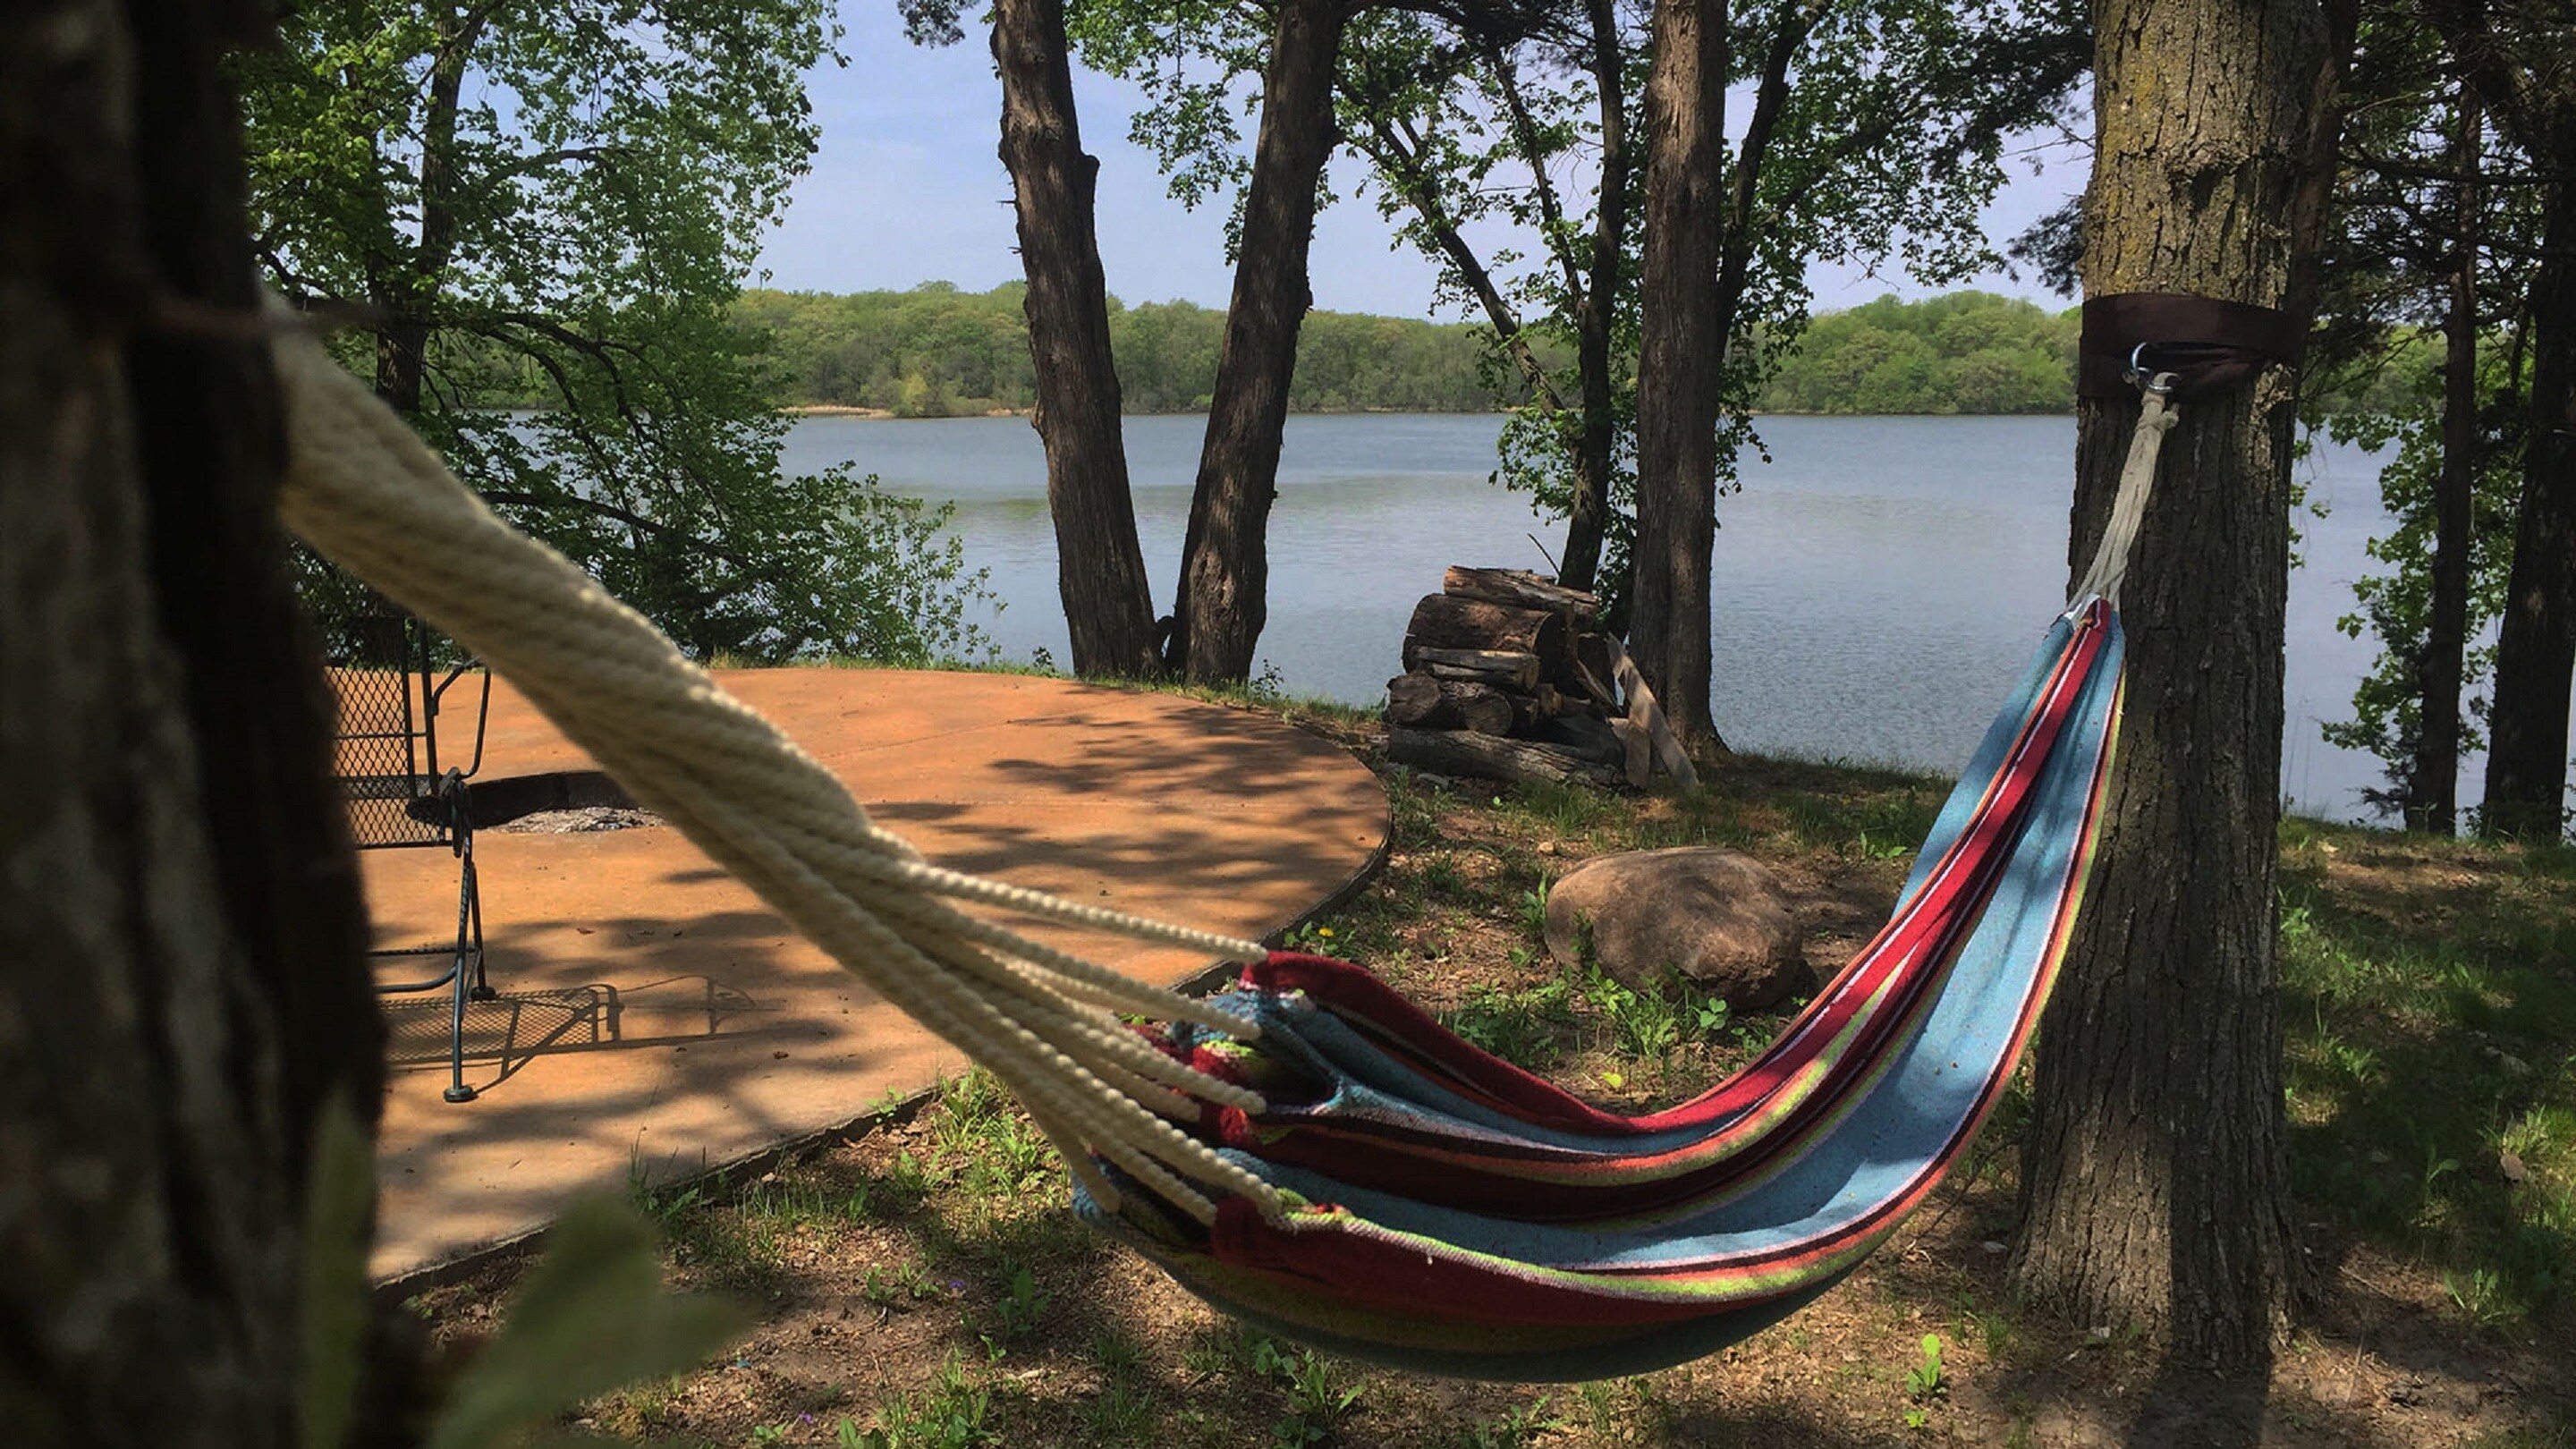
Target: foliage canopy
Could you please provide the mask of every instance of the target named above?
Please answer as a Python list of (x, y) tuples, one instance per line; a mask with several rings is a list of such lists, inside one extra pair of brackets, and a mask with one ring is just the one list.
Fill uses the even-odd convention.
[(920, 658), (972, 645), (961, 607), (973, 585), (938, 516), (845, 473), (780, 478), (780, 435), (754, 340), (725, 310), (817, 137), (801, 80), (837, 40), (823, 0), (576, 0), (517, 5), (319, 0), (284, 15), (281, 45), (238, 58), (257, 245), (272, 287), (322, 320), (347, 325), (342, 353), (492, 504), (581, 564), (698, 655), (772, 659), (817, 652)]

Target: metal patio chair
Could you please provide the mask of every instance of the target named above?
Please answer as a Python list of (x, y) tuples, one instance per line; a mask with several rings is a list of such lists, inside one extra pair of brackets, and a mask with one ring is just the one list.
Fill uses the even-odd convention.
[[(452, 1080), (442, 1095), (450, 1104), (474, 1100), (478, 1092), (463, 1081), (464, 1028), (469, 1002), (496, 996), (486, 978), (484, 942), (467, 781), (479, 770), (490, 698), (490, 675), (470, 660), (442, 665), (438, 643), (425, 624), (409, 614), (389, 611), (362, 614), (332, 627), (332, 678), (338, 700), (335, 766), (355, 843), (360, 850), (446, 848), (458, 862), (458, 902), (454, 937), (429, 944), (380, 948), (371, 954), (387, 960), (446, 961), (438, 975), (377, 983), (382, 995), (448, 991), (447, 1047)], [(449, 691), (470, 672), (482, 678), (471, 722), (471, 750), (461, 766), (441, 757), (441, 724)]]

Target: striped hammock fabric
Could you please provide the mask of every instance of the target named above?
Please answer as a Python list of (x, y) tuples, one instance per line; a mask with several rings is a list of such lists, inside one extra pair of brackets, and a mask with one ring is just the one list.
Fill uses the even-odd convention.
[(1458, 1376), (1558, 1382), (1641, 1372), (1702, 1356), (1781, 1319), (1846, 1276), (1942, 1178), (1997, 1100), (2042, 1007), (2079, 907), (2117, 728), (2123, 646), (2116, 610), (2094, 597), (2061, 616), (1938, 818), (1890, 922), (1751, 1066), (1693, 1101), (1640, 1118), (1608, 1114), (1455, 1037), (1358, 966), (1282, 952), (1252, 966), (1222, 1004), (1262, 1024), (1257, 1046), (1183, 1024), (1158, 1029), (1164, 1049), (1202, 1069), (1258, 1088), (1269, 1105), (1260, 1115), (1207, 1106), (1197, 1133), (1281, 1192), (1289, 1211), (1275, 1220), (1241, 1197), (1221, 1201), (1212, 1228), (1159, 1204), (1149, 1187), (1121, 1175), (1119, 1211), (1083, 1210), (1227, 1314), (1343, 1354)]

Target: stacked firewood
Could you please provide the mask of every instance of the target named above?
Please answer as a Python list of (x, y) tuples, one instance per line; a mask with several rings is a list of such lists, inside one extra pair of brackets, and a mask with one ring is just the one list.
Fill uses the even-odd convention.
[(1600, 602), (1590, 593), (1559, 586), (1545, 576), (1517, 570), (1450, 567), (1441, 592), (1420, 600), (1403, 641), (1404, 674), (1388, 681), (1388, 757), (1422, 771), (1515, 780), (1544, 779), (1643, 788), (1658, 758), (1687, 783), (1689, 763), (1662, 728), (1662, 717), (1616, 638), (1593, 627)]

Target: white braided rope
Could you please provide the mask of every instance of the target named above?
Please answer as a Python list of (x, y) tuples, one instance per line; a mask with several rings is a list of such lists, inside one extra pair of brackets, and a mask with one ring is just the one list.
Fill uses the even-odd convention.
[[(2141, 411), (2122, 470), (2110, 520), (2088, 570), (2075, 589), (2070, 609), (2097, 595), (2116, 607), (2135, 538), (2144, 522), (2164, 438), (2179, 419), (2165, 391), (2151, 386), (2143, 390)], [(2169, 384), (2170, 375), (2160, 375)]]
[(1205, 1025), (1246, 1039), (1259, 1035), (1255, 1023), (962, 913), (942, 896), (1236, 960), (1258, 959), (1264, 948), (1250, 940), (1155, 922), (936, 867), (872, 819), (834, 776), (568, 561), (499, 520), (387, 409), (300, 328), (285, 327), (273, 350), (286, 402), (290, 463), (278, 503), (286, 524), (324, 555), (445, 631), (518, 686), (541, 711), (631, 791), (890, 1002), (988, 1068), (1022, 1101), (1082, 1187), (1112, 1210), (1120, 1196), (1089, 1158), (1096, 1152), (1202, 1222), (1214, 1218), (1207, 1185), (1280, 1211), (1275, 1191), (1164, 1120), (1195, 1116), (1193, 1097), (1258, 1112), (1261, 1096), (1173, 1061), (1127, 1032), (1112, 1010)]

